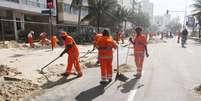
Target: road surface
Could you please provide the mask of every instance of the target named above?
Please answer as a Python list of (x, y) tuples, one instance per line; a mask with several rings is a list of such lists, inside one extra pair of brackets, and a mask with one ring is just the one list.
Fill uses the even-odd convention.
[[(163, 42), (153, 44), (149, 44), (148, 48), (149, 48), (150, 57), (145, 59), (145, 63), (144, 67), (143, 78), (139, 80), (134, 79), (133, 74), (135, 74), (135, 70), (130, 71), (132, 72), (124, 72), (125, 75), (130, 78), (126, 83), (118, 81), (114, 81), (105, 88), (99, 85), (100, 75), (100, 69), (97, 67), (91, 68), (84, 70), (84, 76), (81, 78), (74, 78), (73, 76), (67, 79), (63, 78), (55, 82), (50, 82), (43, 86), (44, 90), (41, 92), (35, 94), (28, 98), (29, 101), (201, 101), (201, 97), (193, 92), (193, 88), (201, 83), (201, 75), (200, 77), (201, 69), (201, 55), (199, 55), (201, 51), (201, 43), (196, 42), (192, 41), (188, 41), (187, 48), (181, 48), (181, 45), (176, 43), (176, 39), (169, 39)], [(126, 54), (129, 50), (128, 59), (127, 63), (134, 69), (135, 69), (134, 61), (133, 56), (133, 50), (125, 47), (120, 47), (120, 64), (126, 63)], [(114, 56), (114, 68), (116, 68), (116, 56)]]

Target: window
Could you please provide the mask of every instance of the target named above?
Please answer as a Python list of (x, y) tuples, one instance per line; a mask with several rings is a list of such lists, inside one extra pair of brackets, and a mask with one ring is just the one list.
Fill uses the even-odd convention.
[(66, 12), (70, 13), (70, 5), (69, 4), (65, 4), (64, 2), (64, 12)]

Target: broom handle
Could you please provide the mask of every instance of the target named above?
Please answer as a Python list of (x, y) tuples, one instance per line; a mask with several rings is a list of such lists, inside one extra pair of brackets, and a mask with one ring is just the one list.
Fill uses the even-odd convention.
[(117, 46), (117, 72), (119, 75), (119, 50)]
[(46, 65), (42, 68), (40, 69), (42, 70), (48, 66), (55, 61), (60, 58), (60, 56), (56, 58)]
[(125, 64), (127, 64), (129, 52), (129, 48), (130, 44), (129, 42), (128, 47), (126, 58)]

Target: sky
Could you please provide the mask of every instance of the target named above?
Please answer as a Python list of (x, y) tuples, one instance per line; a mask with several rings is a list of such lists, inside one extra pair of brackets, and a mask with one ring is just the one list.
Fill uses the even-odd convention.
[[(193, 8), (192, 5), (194, 2), (193, 0), (148, 0), (154, 4), (154, 16), (163, 15), (165, 14), (167, 10), (170, 10), (170, 13), (168, 13), (172, 16), (170, 17), (180, 17), (180, 20), (183, 20), (185, 13), (183, 12), (179, 13), (171, 12), (172, 11), (185, 11), (185, 6), (187, 9), (187, 15), (193, 14), (192, 13)], [(128, 5), (129, 5), (129, 1), (132, 1), (130, 0), (124, 0), (124, 3)], [(140, 1), (142, 0), (138, 0), (136, 1)]]

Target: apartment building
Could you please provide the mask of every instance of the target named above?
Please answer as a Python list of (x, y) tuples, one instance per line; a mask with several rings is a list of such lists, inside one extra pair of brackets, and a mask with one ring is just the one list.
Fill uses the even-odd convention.
[[(79, 10), (75, 8), (71, 8), (70, 10), (70, 7), (72, 0), (57, 0), (58, 2), (58, 23), (66, 24), (75, 25), (78, 23), (78, 16)], [(83, 7), (82, 6), (81, 15), (81, 19), (88, 14), (88, 9)], [(83, 0), (83, 5), (86, 5), (87, 7), (88, 2), (87, 4), (87, 0)], [(82, 25), (88, 25), (88, 22), (83, 22)]]
[[(47, 4), (47, 0), (0, 0), (0, 19), (6, 19), (10, 21), (0, 20), (0, 40), (2, 39), (2, 34), (4, 34), (4, 38), (7, 40), (18, 40), (19, 36), (19, 32), (25, 29), (25, 27), (27, 27), (26, 30), (34, 30), (34, 28), (34, 27), (31, 28), (29, 27), (34, 26), (26, 23), (22, 23), (24, 21), (37, 22), (49, 22), (48, 16), (46, 15), (41, 14), (41, 11), (47, 9), (46, 2)], [(22, 21), (22, 22), (15, 22), (17, 21)], [(37, 29), (37, 27), (35, 27), (35, 29)], [(37, 26), (39, 25), (34, 24)]]

